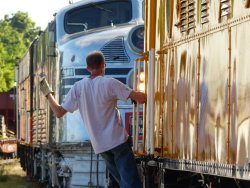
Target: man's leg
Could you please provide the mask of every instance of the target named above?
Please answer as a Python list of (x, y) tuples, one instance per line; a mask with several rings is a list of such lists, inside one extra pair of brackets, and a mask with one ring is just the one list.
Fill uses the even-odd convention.
[(117, 168), (114, 160), (114, 155), (110, 149), (109, 151), (108, 151), (101, 153), (101, 155), (105, 162), (107, 168), (117, 182), (120, 183), (120, 176), (118, 170), (117, 172)]
[(125, 143), (120, 145), (113, 149), (112, 150), (113, 154), (114, 152), (114, 158), (117, 169), (119, 172), (121, 180), (120, 186), (122, 187), (120, 188), (142, 188), (142, 184), (139, 176), (137, 167), (135, 159), (131, 148), (128, 143), (128, 142)]

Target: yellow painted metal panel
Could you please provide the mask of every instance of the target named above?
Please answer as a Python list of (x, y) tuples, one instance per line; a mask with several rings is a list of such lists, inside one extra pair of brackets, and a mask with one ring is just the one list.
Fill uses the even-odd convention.
[[(147, 16), (148, 24), (144, 27), (147, 34), (146, 42), (147, 50), (154, 47), (157, 53), (155, 57), (154, 96), (154, 133), (155, 155), (173, 159), (211, 162), (217, 164), (234, 164), (238, 166), (248, 165), (250, 154), (249, 146), (250, 142), (250, 110), (249, 106), (250, 100), (250, 84), (249, 74), (250, 66), (249, 62), (250, 56), (248, 52), (250, 41), (249, 31), (250, 14), (249, 1), (189, 1), (167, 0), (153, 1), (147, 0)], [(195, 19), (195, 27), (186, 32), (182, 32), (179, 24), (183, 10), (187, 8), (185, 2), (194, 7)], [(235, 175), (242, 178), (240, 174)]]
[(249, 144), (250, 146), (250, 110), (249, 106), (250, 102), (250, 80), (249, 76), (250, 64), (249, 62), (250, 58), (250, 53), (248, 53), (249, 46), (250, 42), (250, 37), (248, 33), (250, 22), (245, 23), (232, 28), (232, 65), (231, 72), (232, 76), (231, 83), (231, 129), (230, 131), (231, 135), (231, 145), (230, 143), (231, 151), (230, 156), (232, 156), (231, 161), (236, 163), (242, 165), (249, 163), (250, 155)]

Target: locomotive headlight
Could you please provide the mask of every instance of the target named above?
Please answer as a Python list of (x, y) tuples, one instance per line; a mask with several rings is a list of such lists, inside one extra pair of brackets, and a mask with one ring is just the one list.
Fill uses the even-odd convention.
[(144, 92), (145, 92), (145, 76), (144, 72), (140, 72), (139, 79), (138, 80), (138, 84), (137, 82), (138, 86), (139, 87), (137, 87), (139, 91)]
[[(139, 72), (141, 73), (137, 75), (136, 78), (136, 90), (143, 92), (145, 92), (145, 76), (144, 72)], [(133, 88), (133, 86), (134, 78), (133, 80), (134, 74), (133, 76), (134, 72), (135, 71), (131, 71), (129, 74), (128, 78), (127, 83), (130, 88)]]
[(144, 27), (141, 25), (134, 27), (130, 32), (128, 38), (129, 43), (131, 47), (134, 51), (138, 53), (142, 53), (144, 49)]
[(145, 76), (144, 72), (141, 72), (139, 77), (140, 79), (140, 81), (144, 82), (145, 80)]
[(138, 90), (142, 92), (145, 92), (145, 84), (143, 83), (139, 83)]

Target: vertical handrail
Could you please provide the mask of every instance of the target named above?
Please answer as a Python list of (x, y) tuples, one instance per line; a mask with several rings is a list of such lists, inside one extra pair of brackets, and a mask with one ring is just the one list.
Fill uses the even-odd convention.
[[(147, 141), (147, 106), (148, 108), (147, 102), (145, 105), (144, 103), (143, 118), (143, 152), (146, 153)], [(145, 88), (145, 92), (147, 93), (148, 89), (148, 84), (147, 86), (148, 80), (148, 73), (147, 75), (148, 69), (148, 60), (149, 52), (146, 53), (146, 58), (144, 60), (144, 67), (145, 81), (144, 79), (145, 86), (144, 84)]]
[(147, 98), (147, 127), (146, 125), (147, 131), (147, 151), (150, 155), (154, 154), (154, 71), (155, 55), (155, 51), (154, 49), (150, 49), (149, 54), (149, 59), (148, 64), (149, 68), (148, 69), (148, 79)]
[[(132, 118), (133, 116), (132, 123), (132, 135), (131, 135), (133, 139), (133, 151), (134, 151), (138, 148), (135, 148), (135, 135), (136, 129), (135, 131), (136, 119), (136, 115), (137, 105), (135, 102), (133, 105), (133, 113)], [(133, 88), (135, 90), (137, 90), (137, 64), (135, 61), (134, 66), (134, 70), (133, 79), (134, 77)]]
[(19, 88), (19, 68), (17, 65), (15, 68), (15, 104), (16, 102), (15, 107), (16, 108), (15, 111), (16, 129), (16, 138), (19, 139), (19, 110), (18, 112), (19, 106), (19, 90), (18, 92)]
[[(133, 128), (133, 134), (132, 132), (133, 140), (133, 151), (141, 152), (146, 153), (146, 149), (149, 144), (147, 144), (148, 139), (147, 132), (147, 121), (146, 123), (147, 117), (146, 118), (147, 110), (147, 103), (143, 104), (136, 103), (134, 104), (133, 105), (133, 122), (132, 120)], [(141, 54), (141, 58), (135, 59), (133, 79), (134, 77), (133, 88), (135, 90), (140, 90), (139, 86), (141, 86), (137, 84), (142, 83), (144, 83), (145, 89), (144, 91), (147, 92), (147, 73), (148, 67), (147, 69), (148, 56), (148, 52), (143, 53), (145, 54)], [(143, 126), (142, 133), (142, 140), (139, 140), (140, 123), (140, 110), (142, 110), (143, 116), (142, 128)], [(140, 78), (141, 71), (143, 68), (144, 76), (145, 76), (143, 82)], [(139, 141), (142, 141), (141, 145), (139, 145)]]
[[(139, 116), (140, 110), (140, 106), (139, 102), (136, 106), (136, 112), (135, 116), (136, 114), (135, 118), (136, 116), (135, 127), (135, 149), (137, 152), (138, 148), (138, 141), (139, 125)], [(141, 62), (138, 62), (137, 65), (137, 79), (138, 79), (137, 83), (139, 83), (140, 79), (141, 67)]]

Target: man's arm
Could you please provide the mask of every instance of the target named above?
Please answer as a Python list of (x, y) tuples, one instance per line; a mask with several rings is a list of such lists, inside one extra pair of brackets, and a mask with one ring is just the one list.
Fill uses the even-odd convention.
[(132, 90), (132, 91), (129, 96), (129, 98), (130, 98), (135, 101), (136, 101), (141, 104), (148, 102), (147, 101), (147, 95), (145, 93), (137, 91)]
[(50, 107), (56, 116), (57, 117), (59, 118), (63, 116), (67, 111), (60, 105), (58, 103), (55, 99), (53, 95), (52, 96), (53, 91), (50, 87), (46, 79), (44, 78), (43, 78), (40, 83), (40, 88), (42, 92), (48, 100), (49, 104)]
[(52, 95), (50, 92), (47, 96), (50, 107), (58, 119), (59, 118), (60, 118), (66, 114), (67, 112), (62, 106), (58, 104), (58, 103), (55, 99), (53, 95)]

